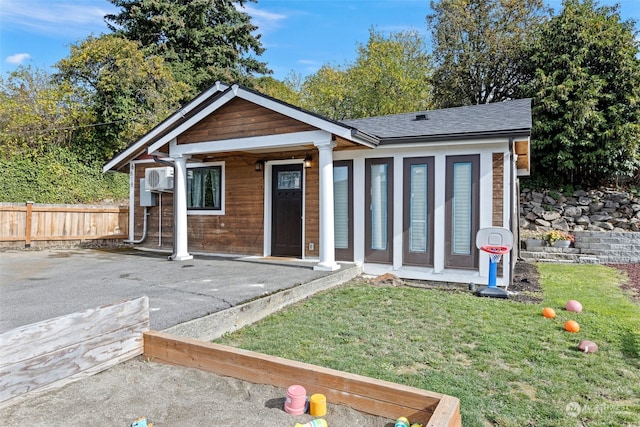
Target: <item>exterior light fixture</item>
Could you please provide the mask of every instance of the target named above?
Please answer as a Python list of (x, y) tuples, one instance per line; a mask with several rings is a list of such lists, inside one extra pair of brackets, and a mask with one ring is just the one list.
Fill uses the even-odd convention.
[(264, 161), (265, 160), (257, 160), (254, 165), (255, 169), (256, 172), (260, 172), (263, 171)]
[(310, 168), (312, 164), (312, 156), (309, 154), (307, 154), (304, 159), (304, 167), (306, 168)]

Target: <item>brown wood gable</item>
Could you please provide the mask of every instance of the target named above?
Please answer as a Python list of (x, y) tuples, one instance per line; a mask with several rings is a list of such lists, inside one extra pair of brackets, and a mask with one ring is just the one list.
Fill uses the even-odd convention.
[(317, 130), (315, 127), (239, 98), (235, 98), (218, 110), (214, 112), (177, 137), (178, 144), (183, 144), (239, 138), (262, 136)]

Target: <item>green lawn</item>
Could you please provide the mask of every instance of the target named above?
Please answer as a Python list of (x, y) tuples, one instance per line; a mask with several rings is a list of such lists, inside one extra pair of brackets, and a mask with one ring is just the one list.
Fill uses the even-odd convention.
[[(320, 294), (269, 317), (259, 323), (216, 341), (225, 344), (448, 394), (460, 398), (463, 426), (633, 426), (640, 425), (640, 306), (634, 303), (618, 288), (623, 278), (615, 269), (591, 265), (539, 264), (545, 302), (538, 305), (475, 297), (469, 293), (402, 287), (375, 287), (362, 280), (357, 280), (337, 289)], [(597, 354), (584, 354), (575, 349), (581, 339), (593, 340), (601, 347)], [(568, 299), (578, 299), (585, 307), (581, 314), (566, 313), (564, 305)], [(576, 335), (563, 330), (564, 321), (571, 318), (579, 322), (581, 329)], [(541, 315), (542, 307), (552, 306), (558, 314), (557, 319), (547, 320)]]

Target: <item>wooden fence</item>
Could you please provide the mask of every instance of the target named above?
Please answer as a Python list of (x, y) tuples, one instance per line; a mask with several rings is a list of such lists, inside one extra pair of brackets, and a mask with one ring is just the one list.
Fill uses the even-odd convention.
[(128, 222), (129, 208), (125, 206), (70, 205), (36, 204), (32, 202), (24, 203), (0, 203), (0, 245), (14, 244), (24, 242), (25, 247), (30, 247), (32, 242), (38, 242), (42, 245), (48, 245), (63, 241), (80, 241), (110, 239), (128, 239)]

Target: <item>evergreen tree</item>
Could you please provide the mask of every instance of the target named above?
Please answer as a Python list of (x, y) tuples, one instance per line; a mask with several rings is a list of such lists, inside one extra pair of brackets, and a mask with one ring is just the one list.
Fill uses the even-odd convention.
[(530, 49), (530, 64), (533, 81), (528, 88), (533, 99), (532, 161), (538, 177), (547, 183), (569, 182), (575, 185), (596, 185), (609, 182), (613, 179), (631, 176), (637, 171), (640, 159), (638, 148), (640, 141), (640, 65), (637, 35), (632, 21), (622, 22), (617, 7), (599, 6), (595, 0), (564, 0), (562, 12), (540, 28), (540, 35)]
[(108, 0), (113, 4), (122, 9), (120, 13), (107, 15), (105, 19), (110, 29), (125, 38), (138, 42), (148, 53), (162, 57), (171, 68), (177, 80), (188, 84), (198, 92), (202, 91), (217, 81), (236, 82), (252, 86), (254, 74), (271, 74), (265, 62), (261, 62), (251, 55), (259, 56), (264, 52), (259, 35), (252, 34), (258, 29), (250, 21), (250, 16), (242, 9), (245, 3), (256, 0)]

